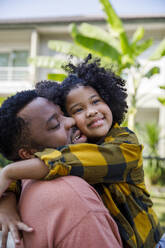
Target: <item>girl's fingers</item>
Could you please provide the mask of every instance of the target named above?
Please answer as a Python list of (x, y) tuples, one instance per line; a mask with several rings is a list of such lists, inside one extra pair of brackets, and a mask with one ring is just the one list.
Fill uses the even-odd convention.
[(27, 225), (22, 222), (18, 222), (16, 227), (16, 225), (11, 225), (10, 227), (10, 231), (13, 238), (14, 242), (16, 245), (20, 244), (21, 240), (19, 231), (21, 231), (32, 232), (33, 230), (32, 228), (27, 226)]
[(12, 225), (10, 225), (10, 230), (13, 240), (16, 245), (20, 244), (20, 240), (21, 242), (20, 238), (19, 231), (17, 227), (18, 226)]
[(8, 233), (8, 229), (6, 225), (2, 225), (2, 239), (1, 246), (2, 248), (6, 248), (7, 246)]
[(18, 222), (17, 227), (18, 225), (18, 229), (26, 232), (32, 232), (33, 230), (33, 228), (28, 226), (22, 222)]
[(19, 231), (32, 232), (33, 230), (34, 229), (28, 226), (22, 222), (18, 222), (17, 225), (10, 224), (9, 229), (7, 225), (2, 225), (2, 238), (1, 247), (3, 248), (7, 248), (7, 245), (8, 233), (10, 230), (14, 243), (17, 245), (19, 245), (21, 241), (20, 234), (19, 236)]

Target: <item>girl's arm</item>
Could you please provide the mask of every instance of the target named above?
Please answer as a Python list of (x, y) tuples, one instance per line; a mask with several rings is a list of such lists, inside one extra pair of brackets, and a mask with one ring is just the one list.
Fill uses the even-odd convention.
[(41, 179), (45, 177), (48, 173), (49, 170), (41, 160), (37, 158), (31, 158), (33, 159), (23, 160), (18, 162), (12, 163), (3, 168), (0, 173), (0, 197), (2, 196), (3, 192), (5, 192), (8, 188), (12, 181), (19, 179)]
[[(143, 146), (138, 143), (136, 135), (132, 132), (124, 130), (113, 136), (109, 136), (105, 138), (105, 142), (101, 145), (84, 143), (80, 144), (71, 145), (63, 147), (58, 150), (48, 149), (43, 152), (35, 154), (48, 166), (49, 170), (49, 174), (44, 178), (48, 180), (61, 176), (70, 175), (79, 176), (86, 180), (89, 184), (104, 183), (118, 183), (122, 182), (133, 183), (133, 182), (137, 184), (141, 183), (143, 177), (142, 160), (142, 152)], [(132, 177), (132, 171), (134, 171), (133, 178)]]
[[(85, 179), (89, 184), (102, 183), (127, 182), (141, 183), (141, 179), (143, 178), (142, 163), (142, 145), (139, 145), (136, 136), (133, 132), (129, 132), (123, 131), (113, 137), (109, 136), (102, 145), (90, 144), (86, 143), (66, 146), (58, 150), (51, 149), (47, 149), (43, 152), (35, 153), (40, 159), (35, 158), (18, 162), (10, 165), (3, 169), (0, 175), (0, 196), (8, 187), (11, 181), (15, 179), (47, 179), (45, 180), (55, 179), (56, 177), (70, 175), (79, 176)], [(131, 178), (132, 171), (134, 171), (133, 178)]]

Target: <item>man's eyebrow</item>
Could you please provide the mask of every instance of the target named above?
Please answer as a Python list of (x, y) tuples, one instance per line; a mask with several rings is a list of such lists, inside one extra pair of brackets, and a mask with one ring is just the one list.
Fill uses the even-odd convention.
[(50, 116), (46, 122), (47, 126), (54, 118), (57, 119), (58, 115), (57, 117), (57, 113), (54, 113), (54, 114)]

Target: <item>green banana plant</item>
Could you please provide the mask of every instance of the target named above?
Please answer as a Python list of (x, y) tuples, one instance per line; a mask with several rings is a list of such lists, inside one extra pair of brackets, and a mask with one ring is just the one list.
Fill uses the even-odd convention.
[(160, 129), (157, 124), (158, 123), (152, 122), (154, 123), (150, 122), (152, 123), (145, 123), (144, 127), (141, 127), (143, 135), (143, 139), (144, 143), (146, 146), (146, 148), (148, 156), (159, 156), (158, 151), (158, 146), (160, 138)]
[[(151, 78), (154, 74), (159, 73), (159, 69), (155, 67), (150, 69), (148, 72), (142, 73), (139, 68), (141, 67), (138, 57), (146, 50), (152, 45), (152, 39), (143, 40), (144, 34), (144, 27), (138, 27), (130, 40), (128, 37), (126, 31), (123, 24), (121, 20), (116, 13), (111, 4), (109, 0), (99, 0), (99, 1), (106, 16), (106, 21), (108, 26), (107, 30), (87, 23), (83, 23), (79, 25), (73, 24), (69, 26), (70, 30), (70, 34), (72, 38), (72, 42), (62, 41), (56, 40), (52, 40), (48, 42), (48, 47), (53, 50), (64, 55), (72, 55), (80, 59), (86, 57), (88, 53), (92, 53), (93, 57), (100, 58), (103, 66), (108, 64), (112, 64), (115, 69), (117, 74), (122, 75), (130, 72), (129, 69), (133, 67), (140, 72), (139, 80), (135, 78), (132, 83), (134, 88), (134, 93), (131, 97), (131, 104), (130, 109), (129, 118), (133, 120), (130, 128), (134, 129), (134, 121), (136, 113), (137, 100), (137, 91), (143, 77)], [(52, 73), (48, 75), (49, 79), (58, 79), (58, 81), (63, 80), (66, 76), (65, 72), (61, 68), (62, 64), (65, 64), (65, 58), (53, 57), (48, 57), (40, 56), (35, 58), (30, 58), (30, 62), (40, 67), (45, 67), (55, 69), (56, 73)], [(159, 59), (165, 55), (165, 38), (158, 46), (151, 56), (147, 59), (151, 60), (155, 60)]]
[[(118, 68), (118, 73), (121, 74), (124, 69), (134, 65), (138, 56), (152, 45), (152, 40), (141, 41), (144, 35), (144, 27), (138, 27), (133, 36), (130, 42), (128, 38), (122, 22), (119, 17), (118, 17), (109, 0), (98, 0), (101, 4), (106, 15), (107, 22), (109, 29), (107, 30), (85, 23), (83, 23), (78, 26), (75, 24), (70, 24), (70, 33), (72, 37), (73, 43), (69, 42), (56, 40), (48, 42), (48, 47), (53, 50), (60, 53), (74, 56), (80, 58), (84, 58), (88, 53), (92, 53), (93, 56), (100, 57), (102, 61), (103, 65), (109, 63), (117, 64)], [(59, 61), (59, 58), (53, 57), (49, 60), (48, 57), (41, 56), (34, 58), (30, 58), (30, 62), (40, 67), (45, 67), (59, 69), (64, 62), (65, 61)], [(165, 49), (165, 43), (162, 44), (163, 49)]]

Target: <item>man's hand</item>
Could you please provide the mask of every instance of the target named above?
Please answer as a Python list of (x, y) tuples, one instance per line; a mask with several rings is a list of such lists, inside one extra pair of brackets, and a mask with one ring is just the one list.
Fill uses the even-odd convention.
[(6, 193), (0, 200), (0, 224), (2, 232), (2, 241), (1, 246), (2, 248), (6, 248), (7, 243), (8, 233), (10, 230), (15, 245), (21, 244), (20, 243), (21, 240), (19, 231), (33, 232), (33, 229), (22, 222), (21, 221), (18, 213), (16, 207), (16, 199), (14, 194), (12, 193)]

